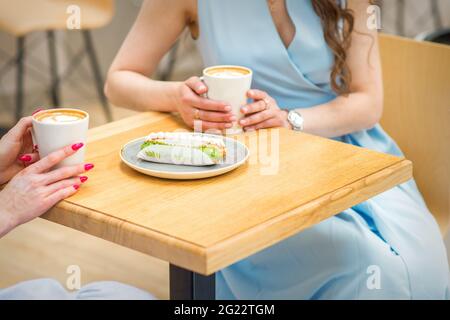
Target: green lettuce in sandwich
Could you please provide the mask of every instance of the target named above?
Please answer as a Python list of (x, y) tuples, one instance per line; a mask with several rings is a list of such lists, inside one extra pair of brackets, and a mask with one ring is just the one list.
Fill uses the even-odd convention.
[(154, 162), (184, 165), (199, 166), (214, 165), (224, 161), (226, 154), (226, 148), (222, 138), (198, 133), (159, 132), (150, 134), (140, 147), (137, 157), (145, 161), (150, 161)]

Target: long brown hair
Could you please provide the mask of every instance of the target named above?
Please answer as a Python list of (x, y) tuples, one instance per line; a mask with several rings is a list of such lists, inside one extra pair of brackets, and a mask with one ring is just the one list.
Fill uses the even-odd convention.
[(351, 81), (351, 74), (347, 62), (347, 52), (351, 44), (351, 34), (354, 28), (354, 16), (352, 11), (345, 6), (341, 6), (339, 2), (335, 0), (312, 0), (312, 4), (316, 14), (320, 17), (324, 31), (324, 37), (326, 42), (332, 51), (334, 58), (334, 65), (331, 72), (331, 87), (337, 94), (348, 94)]

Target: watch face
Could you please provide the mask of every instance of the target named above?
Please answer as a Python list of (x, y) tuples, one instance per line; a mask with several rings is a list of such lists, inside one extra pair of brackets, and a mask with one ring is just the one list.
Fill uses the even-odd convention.
[(288, 115), (288, 120), (295, 129), (297, 129), (302, 130), (303, 126), (303, 119), (301, 115), (294, 111), (290, 111)]
[(301, 125), (302, 120), (300, 115), (295, 112), (290, 112), (288, 117), (290, 121), (291, 121), (294, 126), (297, 126)]

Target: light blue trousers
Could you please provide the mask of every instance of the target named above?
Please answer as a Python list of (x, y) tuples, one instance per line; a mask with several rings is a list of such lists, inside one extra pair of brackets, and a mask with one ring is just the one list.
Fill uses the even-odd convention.
[(110, 281), (94, 282), (83, 286), (80, 290), (69, 292), (57, 281), (53, 279), (37, 279), (19, 283), (11, 287), (0, 290), (0, 300), (100, 300), (104, 299), (111, 300), (155, 300), (154, 296), (147, 292), (137, 288), (117, 282)]

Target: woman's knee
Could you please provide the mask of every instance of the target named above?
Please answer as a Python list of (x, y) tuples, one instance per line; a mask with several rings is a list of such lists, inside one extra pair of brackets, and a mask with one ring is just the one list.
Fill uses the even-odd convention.
[(62, 285), (57, 281), (53, 279), (37, 279), (22, 282), (8, 288), (0, 290), (0, 300), (46, 300), (62, 300), (69, 299), (70, 295)]
[(155, 298), (153, 295), (143, 290), (122, 283), (111, 281), (103, 281), (99, 282), (94, 282), (83, 286), (80, 290), (75, 293), (75, 299), (80, 300), (93, 300), (97, 299), (120, 300), (154, 300)]

